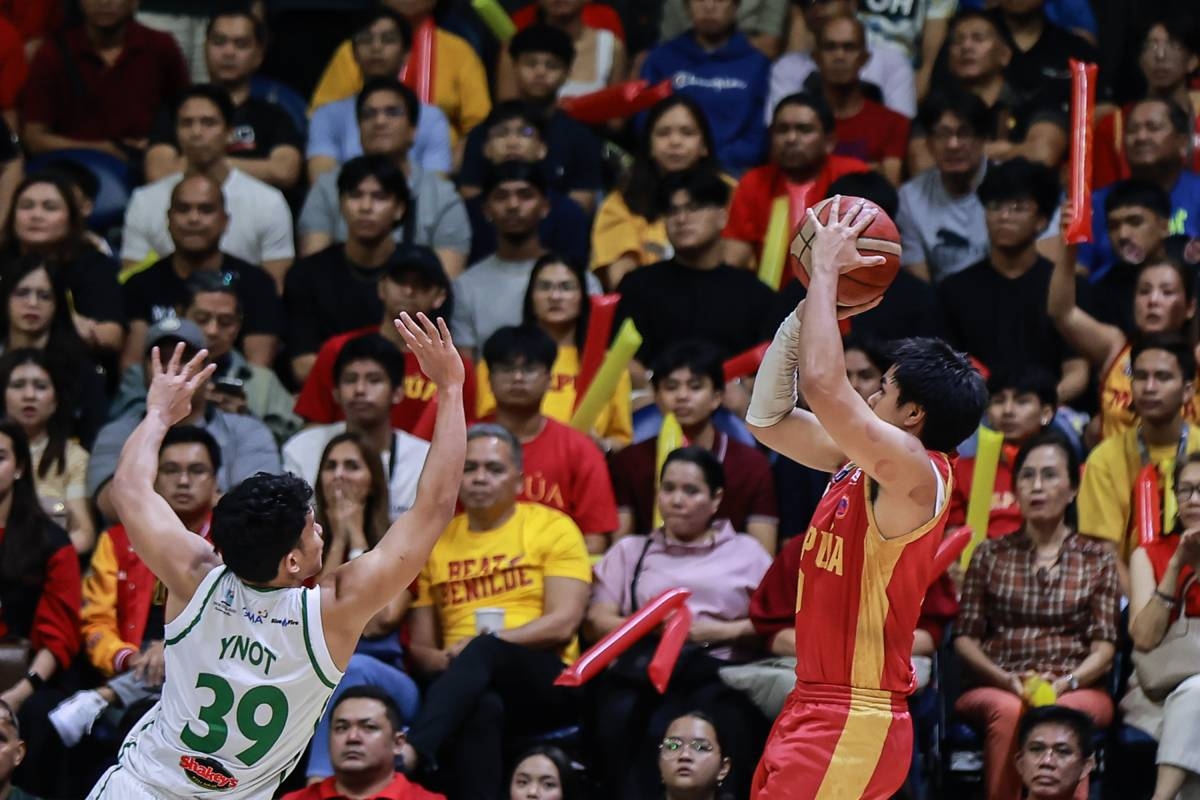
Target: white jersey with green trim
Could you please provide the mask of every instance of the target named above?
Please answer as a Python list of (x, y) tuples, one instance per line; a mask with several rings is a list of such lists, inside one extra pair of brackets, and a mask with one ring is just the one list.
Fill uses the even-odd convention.
[(270, 798), (298, 762), (341, 675), (328, 652), (321, 622), (321, 588), (261, 589), (245, 584), (223, 565), (207, 574), (183, 611), (165, 627), (165, 682), (161, 699), (138, 724), (123, 743), (118, 763), (156, 795), (192, 798)]

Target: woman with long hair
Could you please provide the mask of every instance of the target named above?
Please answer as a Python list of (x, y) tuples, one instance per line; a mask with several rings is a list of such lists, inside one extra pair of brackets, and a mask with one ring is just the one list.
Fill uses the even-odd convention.
[(664, 219), (665, 201), (659, 189), (665, 176), (700, 166), (719, 170), (710, 125), (701, 107), (686, 95), (676, 94), (659, 102), (648, 113), (632, 166), (618, 189), (610, 193), (598, 209), (592, 233), (592, 269), (597, 271), (607, 287), (616, 287), (625, 274), (636, 268), (669, 258), (673, 252), (667, 237)]
[(74, 326), (89, 349), (119, 353), (124, 337), (123, 299), (117, 277), (119, 269), (115, 260), (96, 249), (89, 239), (85, 220), (76, 200), (75, 188), (65, 176), (51, 169), (27, 176), (18, 186), (3, 231), (2, 254), (9, 258), (32, 255), (44, 259), (48, 269), (54, 272), (74, 301), (71, 307)]
[(96, 535), (95, 522), (92, 517), (86, 487), (87, 453), (73, 437), (75, 396), (74, 387), (68, 383), (66, 374), (47, 351), (29, 347), (6, 352), (0, 359), (0, 386), (4, 392), (4, 414), (20, 424), (29, 439), (35, 487), (44, 508), (55, 522), (66, 529), (77, 552), (86, 554), (93, 547)]
[[(552, 252), (540, 257), (533, 266), (524, 299), (522, 325), (541, 327), (558, 345), (557, 357), (551, 370), (550, 388), (542, 402), (541, 413), (564, 424), (569, 423), (574, 412), (578, 396), (577, 382), (590, 313), (585, 270), (581, 266)], [(605, 450), (610, 452), (629, 444), (632, 437), (631, 380), (626, 371), (618, 383), (612, 399), (601, 412), (594, 426), (594, 433)], [(483, 420), (494, 412), (496, 402), (488, 381), (487, 365), (482, 360), (477, 367), (478, 387), (476, 417)]]

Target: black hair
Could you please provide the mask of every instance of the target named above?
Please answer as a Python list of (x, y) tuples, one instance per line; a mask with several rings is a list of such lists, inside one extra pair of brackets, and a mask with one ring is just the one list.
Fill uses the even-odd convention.
[(509, 53), (514, 61), (523, 53), (547, 53), (559, 59), (569, 71), (574, 61), (576, 52), (571, 38), (564, 31), (544, 23), (535, 23), (518, 32), (510, 41), (508, 47)]
[(13, 418), (0, 418), (0, 435), (6, 436), (11, 442), (16, 473), (13, 479), (10, 510), (5, 528), (7, 532), (0, 541), (0, 582), (12, 585), (39, 585), (43, 582), (46, 564), (56, 546), (51, 532), (57, 527), (46, 514), (36, 493), (28, 440), (22, 427)]
[(681, 340), (668, 345), (652, 362), (651, 386), (657, 391), (662, 381), (666, 380), (672, 373), (681, 369), (687, 369), (694, 375), (708, 378), (712, 383), (715, 390), (722, 391), (725, 386), (725, 381), (722, 354), (715, 346), (704, 340)]
[(875, 204), (891, 218), (895, 219), (899, 206), (899, 196), (894, 186), (880, 173), (872, 170), (843, 175), (831, 183), (826, 192), (826, 197), (833, 197), (839, 195), (865, 198)]
[(1012, 390), (1020, 394), (1034, 393), (1043, 405), (1057, 407), (1057, 379), (1051, 371), (1037, 364), (1026, 364), (1020, 367), (1002, 366), (992, 371), (987, 380), (988, 396), (993, 396), (1005, 390)]
[(77, 188), (88, 198), (94, 202), (100, 191), (100, 181), (94, 171), (77, 160), (70, 158), (61, 158), (53, 161), (44, 167), (44, 171), (59, 174)]
[(722, 463), (711, 451), (706, 448), (694, 445), (690, 445), (673, 450), (666, 457), (659, 477), (660, 483), (668, 466), (674, 462), (681, 462), (693, 464), (699, 468), (703, 475), (711, 497), (725, 487), (725, 475)]
[(1200, 29), (1196, 15), (1176, 10), (1157, 13), (1150, 17), (1144, 29), (1141, 39), (1143, 44), (1154, 28), (1159, 26), (1163, 27), (1168, 37), (1181, 45), (1188, 51), (1188, 55), (1195, 55), (1200, 54)]
[(257, 44), (264, 47), (267, 43), (267, 30), (266, 25), (254, 12), (250, 4), (244, 0), (225, 0), (217, 5), (212, 11), (206, 27), (205, 40), (211, 37), (217, 20), (224, 17), (240, 17), (251, 21), (253, 34)]
[(1022, 157), (1016, 157), (989, 168), (977, 190), (977, 195), (982, 203), (1030, 198), (1036, 203), (1038, 214), (1048, 220), (1052, 217), (1057, 206), (1060, 192), (1058, 178), (1052, 170), (1039, 162), (1034, 162)]
[(1012, 474), (1014, 483), (1030, 453), (1036, 448), (1049, 446), (1058, 448), (1063, 454), (1067, 464), (1068, 479), (1072, 488), (1078, 489), (1081, 476), (1079, 456), (1072, 444), (1059, 432), (1051, 429), (1045, 429), (1035, 434), (1022, 444), (1013, 460)]
[(222, 496), (213, 511), (210, 533), (212, 542), (227, 566), (239, 579), (251, 583), (266, 584), (278, 575), (281, 560), (296, 547), (307, 524), (312, 491), (307, 482), (292, 474), (275, 475), (259, 472), (243, 481)]
[(672, 718), (668, 723), (665, 729), (669, 729), (671, 724), (680, 719), (687, 718), (692, 718), (697, 719), (709, 725), (713, 730), (716, 735), (717, 740), (716, 744), (719, 749), (722, 760), (729, 758), (729, 744), (727, 739), (718, 725), (713, 716), (703, 711), (697, 709), (693, 709)]
[(1161, 257), (1147, 260), (1137, 267), (1136, 278), (1139, 278), (1147, 270), (1160, 267), (1167, 267), (1173, 270), (1179, 277), (1186, 301), (1191, 301), (1195, 295), (1195, 288), (1196, 276), (1194, 271), (1180, 259), (1167, 254)]
[(187, 297), (184, 307), (185, 311), (194, 303), (197, 295), (211, 293), (218, 293), (230, 296), (234, 299), (236, 312), (240, 317), (243, 312), (241, 298), (234, 284), (236, 274), (206, 270), (202, 270), (193, 273), (185, 282)]
[(949, 86), (931, 92), (920, 106), (918, 113), (918, 120), (926, 135), (931, 136), (935, 127), (944, 115), (951, 114), (967, 127), (976, 137), (987, 138), (991, 132), (991, 119), (988, 107), (979, 96), (958, 86)]
[(940, 338), (914, 337), (900, 340), (893, 345), (893, 378), (899, 390), (898, 403), (913, 402), (925, 411), (925, 423), (919, 438), (927, 449), (951, 453), (978, 425), (986, 407), (988, 397), (983, 378), (965, 355), (956, 351)]
[(184, 444), (200, 444), (205, 450), (209, 458), (211, 467), (214, 473), (218, 473), (222, 465), (222, 457), (220, 447), (211, 433), (200, 427), (189, 425), (183, 425), (169, 428), (164, 436), (159, 449), (160, 457), (169, 446)]
[(1093, 756), (1094, 750), (1095, 725), (1087, 714), (1075, 709), (1057, 705), (1049, 705), (1029, 709), (1022, 715), (1018, 728), (1018, 747), (1023, 750), (1034, 729), (1042, 725), (1052, 724), (1070, 728), (1076, 736), (1080, 750), (1085, 759)]
[(519, 120), (527, 124), (536, 131), (544, 143), (546, 139), (546, 129), (547, 121), (544, 115), (528, 103), (518, 100), (509, 100), (498, 103), (494, 106), (483, 124), (485, 130), (511, 120)]
[(1141, 354), (1149, 350), (1162, 350), (1172, 355), (1178, 363), (1180, 368), (1182, 377), (1185, 382), (1193, 380), (1196, 374), (1196, 362), (1193, 346), (1185, 337), (1177, 333), (1157, 333), (1138, 336), (1132, 344), (1129, 364), (1133, 365)]
[(1174, 133), (1180, 135), (1187, 135), (1191, 133), (1192, 120), (1188, 113), (1177, 103), (1170, 99), (1163, 97), (1153, 96), (1155, 97), (1145, 97), (1139, 100), (1135, 101), (1129, 113), (1132, 115), (1134, 109), (1139, 105), (1158, 103), (1166, 107), (1169, 122)]
[(382, 688), (369, 684), (362, 684), (349, 687), (341, 693), (331, 708), (330, 715), (331, 719), (339, 706), (346, 701), (356, 699), (367, 699), (379, 702), (384, 708), (387, 719), (392, 728), (394, 733), (403, 731), (404, 721), (398, 705), (392, 696)]
[(40, 269), (46, 271), (51, 285), (55, 308), (49, 328), (49, 339), (46, 347), (73, 365), (87, 360), (87, 351), (73, 323), (70, 311), (72, 306), (68, 298), (66, 283), (61, 273), (57, 262), (31, 254), (12, 261), (0, 271), (0, 340), (7, 340), (11, 324), (9, 316), (13, 292), (26, 277)]
[(582, 800), (583, 794), (578, 778), (568, 756), (558, 747), (543, 744), (534, 746), (525, 750), (514, 760), (509, 781), (510, 785), (517, 769), (524, 760), (537, 756), (541, 756), (549, 760), (554, 766), (557, 772), (562, 800)]
[(685, 108), (693, 118), (702, 138), (706, 151), (692, 168), (720, 169), (716, 156), (716, 147), (706, 113), (696, 101), (686, 95), (677, 93), (662, 100), (650, 109), (643, 125), (632, 165), (621, 189), (621, 196), (630, 211), (652, 223), (658, 221), (663, 215), (665, 204), (659, 192), (660, 183), (666, 175), (652, 157), (651, 146), (653, 130), (661, 118), (675, 108)]
[(74, 181), (63, 171), (53, 168), (47, 168), (25, 176), (13, 192), (8, 215), (4, 224), (4, 244), (6, 253), (15, 256), (20, 253), (20, 244), (16, 231), (16, 214), (19, 197), (32, 186), (46, 184), (54, 187), (62, 198), (68, 213), (68, 228), (64, 240), (55, 247), (55, 252), (47, 257), (62, 261), (72, 261), (86, 248), (86, 222), (73, 194)]
[(490, 370), (494, 371), (497, 365), (512, 364), (522, 358), (526, 364), (539, 364), (550, 370), (557, 358), (557, 345), (547, 332), (535, 325), (504, 326), (493, 333), (483, 344), (483, 358)]
[[(30, 348), (20, 348), (5, 353), (0, 360), (0, 390), (6, 390), (13, 373), (18, 367), (31, 364), (41, 368), (47, 375), (54, 390), (56, 407), (46, 423), (47, 444), (36, 468), (38, 477), (45, 478), (52, 472), (60, 475), (67, 469), (66, 452), (74, 421), (74, 410), (78, 402), (78, 390), (71, 371), (58, 355), (49, 350)], [(2, 412), (7, 413), (7, 407)]]
[(410, 51), (413, 37), (412, 26), (404, 16), (384, 5), (379, 5), (375, 7), (362, 12), (355, 17), (351, 31), (351, 39), (358, 34), (368, 31), (376, 23), (382, 20), (389, 20), (397, 26), (400, 36), (402, 48), (406, 53)]
[(382, 155), (363, 155), (352, 158), (343, 164), (338, 175), (336, 183), (339, 197), (356, 190), (368, 178), (376, 179), (385, 193), (392, 196), (407, 209), (411, 202), (411, 195), (405, 174), (393, 161)]
[(1111, 185), (1109, 193), (1105, 199), (1104, 206), (1105, 216), (1119, 209), (1130, 207), (1140, 207), (1148, 209), (1157, 216), (1167, 220), (1172, 216), (1170, 195), (1159, 185), (1150, 181), (1132, 178), (1118, 181)]
[(370, 333), (350, 339), (343, 345), (334, 362), (333, 373), (335, 385), (339, 384), (343, 373), (353, 362), (363, 360), (373, 361), (382, 367), (387, 374), (393, 388), (403, 386), (405, 374), (404, 356), (396, 346), (378, 333)]
[(970, 20), (981, 20), (990, 25), (995, 31), (998, 37), (1011, 46), (1010, 37), (1005, 27), (998, 21), (997, 17), (982, 8), (964, 8), (953, 15), (949, 23), (948, 32), (952, 32), (960, 23)]
[(590, 303), (587, 292), (587, 282), (588, 270), (581, 263), (552, 252), (548, 252), (539, 257), (533, 265), (524, 297), (522, 315), (522, 325), (538, 325), (533, 306), (533, 294), (536, 281), (542, 271), (550, 266), (561, 265), (568, 269), (579, 284), (581, 295), (579, 314), (575, 321), (574, 341), (579, 353), (582, 354), (587, 332), (587, 328), (590, 317)]
[(410, 125), (415, 129), (420, 117), (420, 102), (414, 91), (395, 78), (382, 76), (368, 79), (358, 94), (355, 101), (355, 109), (356, 119), (361, 120), (366, 101), (373, 95), (380, 92), (391, 92), (400, 96)]
[(207, 100), (215, 106), (222, 117), (225, 127), (232, 128), (235, 107), (228, 91), (221, 87), (210, 83), (194, 84), (181, 90), (175, 98), (173, 120), (177, 123), (179, 112), (185, 103), (193, 99), (202, 99)]
[(787, 95), (779, 100), (772, 110), (771, 125), (775, 123), (781, 110), (786, 107), (794, 105), (809, 108), (817, 117), (825, 134), (831, 134), (835, 129), (835, 119), (831, 108), (822, 95), (811, 92), (802, 91)]
[(693, 204), (706, 208), (724, 208), (728, 205), (731, 192), (730, 187), (716, 170), (706, 168), (694, 167), (692, 169), (666, 176), (662, 183), (662, 206), (665, 211), (669, 206), (671, 197), (677, 192), (686, 191)]
[(510, 160), (494, 164), (488, 164), (485, 170), (482, 183), (482, 194), (485, 199), (501, 184), (507, 182), (522, 182), (530, 184), (544, 196), (547, 194), (547, 182), (544, 167), (539, 163), (534, 163), (515, 160)]
[(857, 350), (864, 353), (870, 362), (874, 366), (882, 373), (887, 371), (892, 365), (892, 355), (886, 342), (881, 341), (866, 333), (853, 330), (842, 337), (843, 352)]

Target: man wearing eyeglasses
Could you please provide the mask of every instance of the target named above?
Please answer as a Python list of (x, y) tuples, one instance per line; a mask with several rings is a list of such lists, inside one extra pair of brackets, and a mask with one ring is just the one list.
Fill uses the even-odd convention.
[[(133, 549), (123, 525), (119, 523), (100, 535), (83, 586), (82, 634), (85, 641), (85, 651), (91, 665), (110, 680), (98, 689), (78, 691), (50, 712), (49, 719), (66, 747), (73, 747), (89, 732), (101, 715), (110, 709), (118, 728), (126, 729), (159, 698), (165, 672), (163, 640), (165, 594), (154, 575)], [(216, 475), (221, 465), (221, 451), (215, 439), (205, 430), (190, 425), (169, 429), (160, 448), (155, 491), (164, 498), (188, 530), (206, 538), (217, 495)]]
[(1078, 784), (1095, 769), (1093, 741), (1094, 729), (1092, 721), (1085, 713), (1072, 709), (1053, 705), (1030, 709), (1021, 720), (1018, 736), (1019, 747), (1016, 757), (1016, 768), (1030, 800), (1068, 800), (1075, 796)]

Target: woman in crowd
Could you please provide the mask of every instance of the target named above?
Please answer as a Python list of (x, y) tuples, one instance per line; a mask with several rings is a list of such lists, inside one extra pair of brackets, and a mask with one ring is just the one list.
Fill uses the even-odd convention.
[[(1175, 530), (1133, 551), (1130, 562), (1130, 635), (1136, 650), (1149, 653), (1161, 645), (1170, 625), (1184, 613), (1189, 617), (1200, 617), (1200, 582), (1196, 579), (1200, 564), (1200, 454), (1191, 454), (1181, 466), (1175, 480), (1178, 516)], [(1200, 790), (1200, 731), (1195, 724), (1200, 715), (1200, 663), (1192, 677), (1184, 681), (1160, 703), (1152, 703), (1133, 679), (1131, 689), (1121, 703), (1124, 722), (1143, 730), (1158, 740), (1157, 758), (1158, 770), (1153, 800), (1172, 800), (1178, 795), (1191, 798)]]
[(710, 127), (704, 112), (695, 101), (682, 94), (677, 94), (661, 101), (648, 112), (639, 146), (632, 167), (620, 187), (610, 193), (599, 207), (592, 232), (592, 269), (597, 270), (606, 286), (616, 287), (624, 275), (636, 268), (669, 258), (672, 254), (663, 218), (664, 202), (657, 189), (666, 175), (701, 166), (719, 169)]
[[(551, 371), (550, 388), (543, 401), (541, 413), (560, 422), (569, 423), (574, 412), (577, 398), (577, 381), (591, 307), (586, 292), (586, 273), (582, 267), (554, 254), (546, 254), (539, 258), (532, 269), (523, 307), (523, 324), (541, 327), (558, 343), (558, 355)], [(605, 450), (610, 452), (628, 444), (632, 437), (631, 382), (627, 371), (621, 375), (612, 399), (601, 412), (594, 429)], [(477, 368), (478, 381), (477, 418), (483, 419), (495, 412), (495, 398), (490, 389), (486, 364), (481, 361)]]
[(73, 420), (72, 410), (76, 402), (73, 387), (68, 385), (63, 372), (47, 351), (30, 348), (9, 351), (0, 360), (0, 385), (4, 390), (5, 415), (21, 426), (29, 440), (35, 488), (43, 507), (55, 523), (66, 529), (77, 552), (88, 553), (94, 545), (96, 533), (87, 495), (85, 477), (89, 455), (72, 436)]
[[(623, 41), (610, 29), (588, 25), (584, 11), (590, 0), (538, 0), (536, 17), (538, 21), (564, 31), (572, 40), (576, 54), (566, 82), (560, 90), (558, 96), (564, 98), (595, 92), (626, 79), (627, 59)], [(505, 48), (500, 55), (497, 71), (497, 99), (502, 100), (512, 99), (517, 96), (514, 66), (509, 52)]]
[(66, 178), (53, 171), (46, 171), (27, 176), (18, 187), (3, 231), (3, 254), (10, 258), (22, 255), (34, 255), (42, 258), (73, 297), (72, 318), (80, 337), (91, 351), (118, 353), (124, 340), (124, 320), (123, 299), (117, 278), (118, 266), (114, 259), (99, 252), (87, 238), (86, 223), (77, 203), (74, 187)]
[(1026, 703), (1030, 678), (1041, 678), (1051, 683), (1058, 704), (1088, 713), (1100, 727), (1110, 724), (1114, 707), (1103, 683), (1112, 663), (1118, 634), (1119, 592), (1115, 557), (1105, 545), (1075, 532), (1067, 518), (1079, 485), (1079, 463), (1072, 447), (1057, 434), (1043, 433), (1027, 441), (1016, 455), (1013, 468), (1017, 498), (1024, 523), (1019, 532), (982, 542), (975, 551), (965, 577), (954, 645), (973, 686), (957, 700), (956, 711), (984, 729), (986, 796), (991, 800), (1018, 800), (1022, 787), (1014, 766), (1018, 723)]
[(510, 800), (582, 800), (583, 796), (576, 775), (566, 754), (557, 747), (538, 745), (528, 750), (518, 758), (511, 777), (509, 792)]
[[(752, 660), (762, 649), (750, 619), (750, 599), (772, 560), (753, 537), (735, 532), (727, 520), (715, 519), (725, 481), (721, 464), (709, 450), (692, 446), (670, 452), (662, 468), (657, 502), (664, 524), (648, 536), (629, 536), (615, 543), (596, 567), (592, 601), (585, 622), (592, 638), (599, 638), (618, 628), (628, 617), (668, 588), (683, 587), (692, 592), (687, 605), (693, 617), (688, 646), (680, 657), (665, 695), (659, 695), (646, 678), (642, 652), (635, 648), (600, 680), (596, 728), (598, 773), (611, 797), (646, 796), (655, 785), (653, 765), (644, 759), (650, 742), (658, 741), (671, 718), (690, 708), (701, 708), (714, 716), (729, 736), (735, 765), (732, 786), (747, 789), (765, 729), (765, 720), (742, 694), (723, 685), (717, 673), (721, 666)], [(629, 733), (643, 731), (645, 738)]]
[(667, 800), (717, 800), (723, 796), (722, 785), (732, 771), (733, 763), (722, 746), (718, 729), (712, 718), (702, 712), (692, 711), (671, 721), (658, 748), (658, 765), (664, 792), (662, 796)]
[[(372, 548), (388, 530), (388, 485), (383, 471), (381, 458), (356, 433), (344, 432), (330, 439), (322, 454), (315, 489), (315, 518), (322, 528), (325, 548), (321, 576)], [(397, 703), (404, 720), (414, 720), (418, 709), (419, 692), (412, 678), (404, 671), (403, 654), (399, 639), (399, 629), (411, 597), (407, 592), (398, 592), (397, 597), (367, 624), (342, 678), (311, 740), (308, 778), (325, 778), (333, 773), (328, 744), (332, 709), (340, 693), (353, 686), (368, 684), (377, 686), (389, 693)]]
[(17, 714), (27, 749), (26, 768), (17, 774), (17, 783), (33, 794), (50, 796), (56, 792), (56, 770), (47, 765), (60, 763), (56, 736), (48, 720), (48, 712), (67, 695), (62, 677), (80, 649), (81, 578), (78, 557), (66, 532), (46, 516), (34, 489), (34, 470), (25, 433), (17, 422), (0, 418), (0, 642), (0, 647), (19, 648), (23, 639), (28, 641), (27, 673), (0, 687), (0, 700)]
[(107, 411), (106, 375), (90, 358), (69, 313), (71, 299), (63, 282), (41, 257), (25, 256), (8, 265), (0, 277), (0, 352), (29, 348), (47, 351), (61, 364), (64, 372), (72, 377), (76, 388), (77, 407), (72, 409), (75, 421), (75, 432), (86, 445), (105, 420)]

